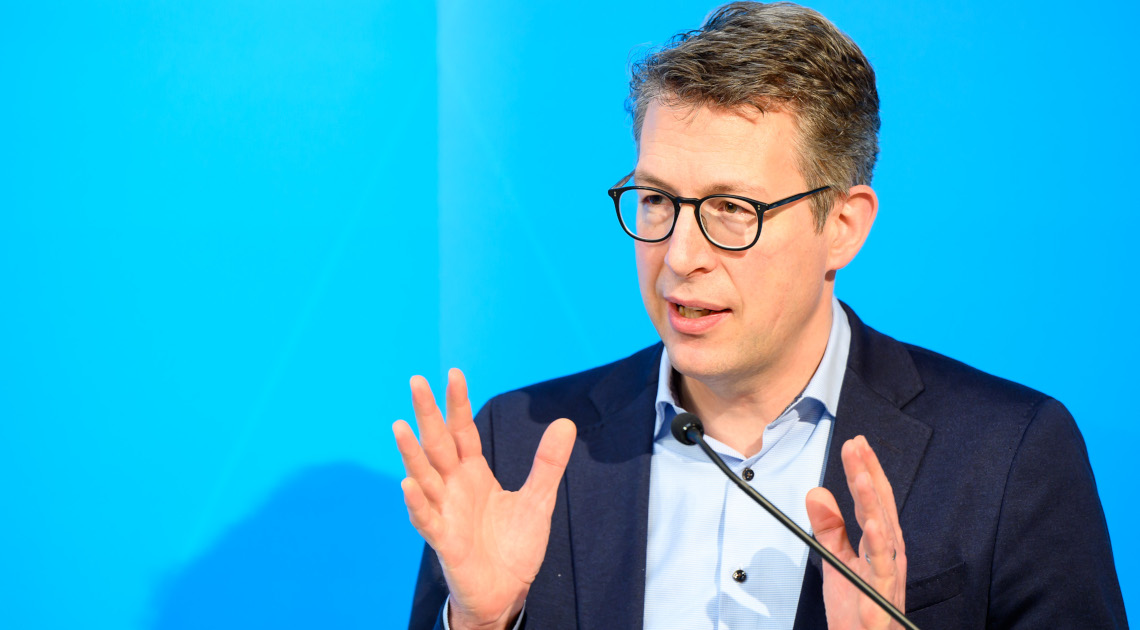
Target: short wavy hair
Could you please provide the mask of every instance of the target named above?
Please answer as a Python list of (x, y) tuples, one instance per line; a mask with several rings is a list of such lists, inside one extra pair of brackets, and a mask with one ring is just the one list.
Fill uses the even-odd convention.
[(874, 71), (857, 44), (818, 12), (792, 3), (733, 2), (714, 11), (700, 29), (679, 33), (669, 43), (631, 64), (630, 96), (625, 106), (633, 118), (634, 139), (639, 143), (648, 104), (655, 101), (665, 104), (732, 109), (751, 107), (761, 111), (785, 111), (795, 116), (798, 132), (799, 168), (809, 188), (832, 187), (812, 199), (816, 229), (821, 230), (837, 198), (845, 197), (850, 186), (870, 183), (878, 154), (879, 104)]

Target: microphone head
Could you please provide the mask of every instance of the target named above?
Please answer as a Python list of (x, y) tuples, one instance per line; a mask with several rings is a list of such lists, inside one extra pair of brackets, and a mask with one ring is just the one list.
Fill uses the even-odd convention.
[(696, 432), (698, 435), (703, 436), (703, 426), (699, 418), (692, 413), (684, 412), (675, 416), (671, 423), (671, 430), (672, 434), (677, 440), (683, 444), (690, 445), (696, 444), (695, 440), (690, 438), (688, 434), (691, 430)]

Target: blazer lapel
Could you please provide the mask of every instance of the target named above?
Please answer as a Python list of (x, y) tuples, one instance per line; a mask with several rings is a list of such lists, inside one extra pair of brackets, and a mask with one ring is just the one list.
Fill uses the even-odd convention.
[[(838, 503), (852, 545), (856, 549), (863, 533), (855, 518), (853, 498), (848, 488), (841, 458), (841, 448), (846, 441), (860, 435), (865, 436), (877, 456), (892, 487), (898, 509), (902, 510), (931, 434), (931, 428), (900, 410), (923, 390), (923, 386), (909, 353), (902, 344), (865, 326), (844, 304), (852, 330), (848, 362), (825, 466), (823, 486), (832, 492)], [(806, 570), (794, 628), (798, 630), (826, 627), (822, 595), (821, 558), (813, 552)]]
[(621, 364), (595, 387), (590, 396), (600, 414), (595, 421), (579, 427), (579, 442), (571, 458), (566, 472), (567, 492), (579, 627), (583, 629), (640, 628), (643, 622), (650, 465), (653, 441), (654, 405), (661, 348), (660, 343)]

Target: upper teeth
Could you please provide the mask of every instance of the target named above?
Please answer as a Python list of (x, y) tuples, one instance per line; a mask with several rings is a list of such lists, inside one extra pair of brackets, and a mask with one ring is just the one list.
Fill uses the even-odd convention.
[(707, 309), (683, 306), (684, 305), (678, 305), (678, 310), (681, 315), (686, 318), (699, 318), (712, 312)]

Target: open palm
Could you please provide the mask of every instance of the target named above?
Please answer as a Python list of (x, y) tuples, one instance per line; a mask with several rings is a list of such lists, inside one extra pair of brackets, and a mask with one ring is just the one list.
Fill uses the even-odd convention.
[(494, 477), (482, 453), (479, 435), (474, 423), (463, 374), (455, 368), (450, 372), (446, 396), (447, 422), (435, 403), (430, 387), (422, 377), (414, 377), (411, 382), (413, 403), (420, 432), (419, 442), (407, 423), (399, 420), (392, 426), (408, 477), (401, 483), (411, 522), (437, 554), (451, 595), (451, 628), (456, 629), (470, 627), (505, 627), (517, 616), (545, 555), (557, 488), (571, 452), (576, 434), (574, 423), (562, 418), (550, 424), (540, 442), (528, 480), (518, 492), (505, 491)]
[[(807, 495), (807, 511), (817, 540), (900, 610), (905, 610), (906, 552), (892, 489), (877, 458), (864, 437), (859, 436), (844, 443), (841, 453), (849, 489), (854, 499), (856, 519), (864, 532), (857, 551), (850, 543), (845, 524), (834, 496), (825, 488), (815, 488)], [(876, 603), (857, 589), (826, 562), (823, 567), (823, 593), (829, 630), (895, 630), (901, 628)]]

